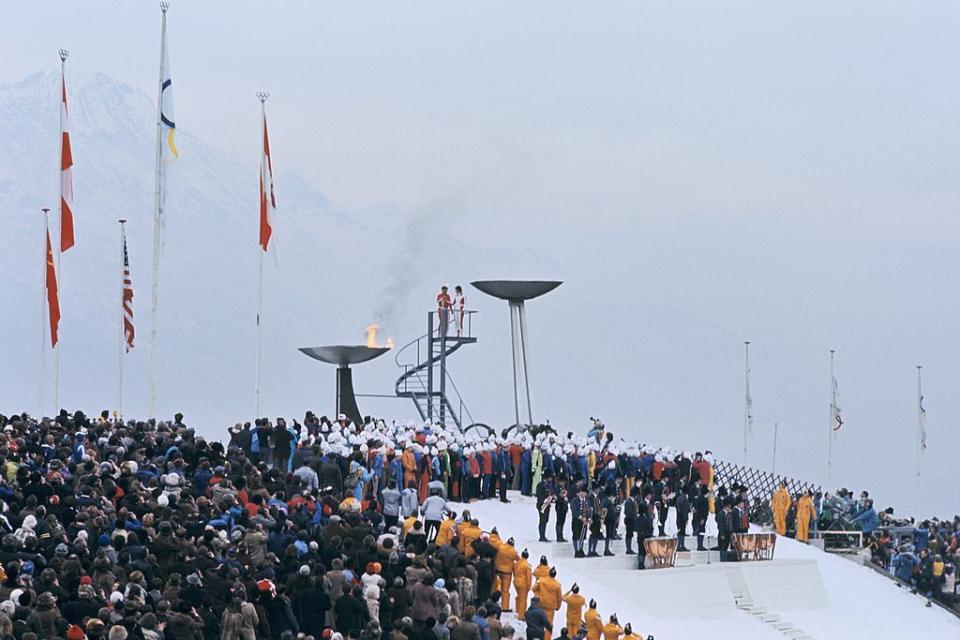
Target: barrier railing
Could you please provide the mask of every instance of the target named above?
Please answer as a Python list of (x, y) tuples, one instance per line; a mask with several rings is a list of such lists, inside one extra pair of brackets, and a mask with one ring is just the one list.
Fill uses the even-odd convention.
[(811, 537), (822, 539), (824, 542), (824, 550), (834, 552), (855, 552), (863, 549), (863, 535), (862, 531), (852, 530), (820, 530), (811, 532)]
[(816, 492), (822, 490), (819, 485), (756, 469), (749, 467), (720, 461), (714, 463), (715, 479), (714, 485), (724, 484), (729, 488), (735, 481), (748, 487), (751, 498), (751, 504), (749, 518), (751, 522), (758, 524), (772, 524), (773, 518), (770, 500), (774, 491), (778, 488), (779, 482), (783, 482), (791, 496), (808, 491)]

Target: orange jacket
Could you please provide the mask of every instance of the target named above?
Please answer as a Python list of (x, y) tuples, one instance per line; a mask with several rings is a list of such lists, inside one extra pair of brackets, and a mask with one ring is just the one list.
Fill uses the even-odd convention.
[(548, 576), (537, 581), (533, 588), (533, 592), (540, 600), (541, 606), (546, 610), (551, 610), (555, 611), (559, 609), (562, 601), (562, 590), (558, 581), (554, 578)]
[(521, 557), (517, 562), (513, 571), (513, 583), (517, 592), (528, 591), (531, 586), (531, 571), (529, 562)]
[(536, 568), (534, 569), (533, 574), (534, 577), (539, 580), (549, 576), (550, 570), (549, 566), (542, 564), (538, 564)]
[(587, 629), (586, 640), (599, 640), (602, 634), (603, 628), (603, 624), (600, 618), (599, 612), (595, 608), (587, 609), (585, 616), (585, 621)]
[(482, 534), (482, 530), (478, 527), (472, 525), (464, 529), (461, 540), (464, 547), (463, 552), (467, 558), (473, 557), (476, 553), (473, 547), (473, 542), (479, 539)]
[(436, 538), (435, 544), (439, 547), (450, 543), (454, 536), (455, 521), (451, 519), (448, 519), (441, 522)]
[(406, 448), (401, 456), (401, 460), (404, 472), (404, 481), (405, 489), (408, 482), (416, 479), (417, 465), (415, 456), (412, 448)]
[(569, 621), (573, 620), (578, 621), (582, 620), (583, 607), (585, 603), (585, 599), (581, 594), (570, 593), (563, 597), (563, 600), (566, 604), (566, 619)]
[(623, 629), (619, 625), (612, 622), (609, 622), (603, 626), (602, 631), (604, 640), (619, 640), (621, 633), (622, 635)]
[(520, 556), (513, 545), (502, 543), (498, 549), (495, 558), (495, 568), (498, 573), (504, 573), (513, 574), (515, 564)]

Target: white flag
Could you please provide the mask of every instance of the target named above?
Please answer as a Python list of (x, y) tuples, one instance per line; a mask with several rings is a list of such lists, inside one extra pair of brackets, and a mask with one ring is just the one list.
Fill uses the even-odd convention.
[(174, 136), (176, 127), (172, 91), (172, 81), (168, 50), (166, 42), (166, 32), (165, 25), (162, 34), (162, 46), (163, 54), (161, 62), (161, 78), (159, 115), (162, 127), (161, 136), (164, 142), (161, 146), (161, 153), (165, 162), (169, 163), (175, 161), (178, 157), (178, 151), (175, 144)]
[(921, 450), (925, 450), (927, 447), (926, 436), (927, 438), (927, 416), (925, 408), (923, 405), (924, 398), (921, 394), (919, 404), (919, 419), (920, 441)]
[(832, 434), (834, 437), (838, 436), (841, 429), (844, 423), (842, 416), (838, 398), (839, 396), (838, 383), (836, 377), (832, 378), (833, 391), (831, 405), (831, 422)]

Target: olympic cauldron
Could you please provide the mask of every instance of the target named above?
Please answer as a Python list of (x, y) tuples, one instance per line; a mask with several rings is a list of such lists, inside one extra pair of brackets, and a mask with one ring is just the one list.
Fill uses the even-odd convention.
[(389, 351), (389, 347), (371, 347), (363, 345), (329, 345), (331, 346), (303, 347), (298, 350), (310, 357), (323, 362), (337, 365), (336, 386), (336, 414), (343, 414), (356, 424), (363, 425), (363, 418), (357, 405), (356, 398), (352, 382), (352, 371), (350, 366), (370, 361)]

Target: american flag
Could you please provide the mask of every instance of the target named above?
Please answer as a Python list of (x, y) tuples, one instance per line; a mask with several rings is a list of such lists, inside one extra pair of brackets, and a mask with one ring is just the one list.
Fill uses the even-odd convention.
[(133, 322), (133, 308), (132, 304), (134, 295), (130, 273), (126, 239), (124, 233), (123, 242), (123, 281), (122, 304), (122, 310), (124, 330), (125, 348), (128, 353), (134, 346), (135, 328)]

